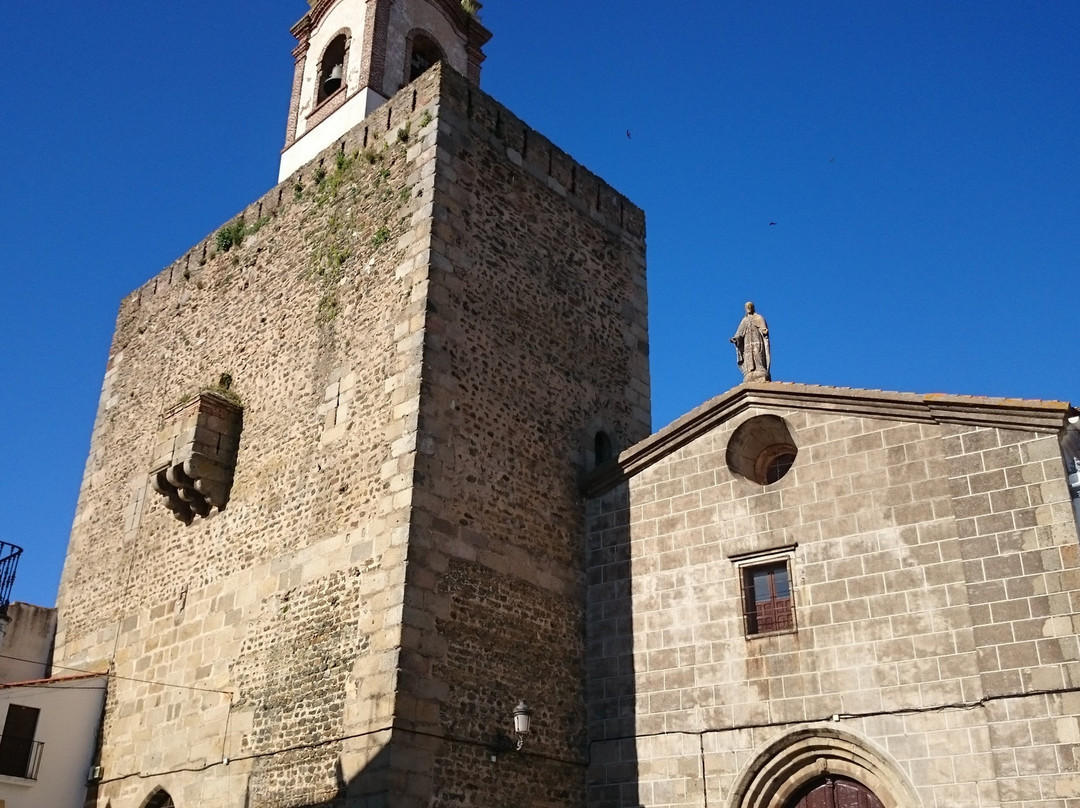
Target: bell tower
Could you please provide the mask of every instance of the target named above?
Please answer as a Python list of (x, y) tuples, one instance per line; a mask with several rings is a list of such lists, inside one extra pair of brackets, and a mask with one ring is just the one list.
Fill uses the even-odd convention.
[(310, 10), (290, 30), (299, 42), (294, 50), (295, 66), (286, 137), (278, 175), (280, 182), (322, 151), (435, 62), (444, 61), (478, 86), (483, 55), (482, 48), (492, 35), (476, 17), (481, 4), (472, 0), (313, 0)]

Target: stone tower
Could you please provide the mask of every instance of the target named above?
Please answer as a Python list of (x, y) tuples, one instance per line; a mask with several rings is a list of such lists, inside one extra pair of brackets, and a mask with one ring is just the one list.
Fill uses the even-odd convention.
[(482, 48), (491, 36), (476, 17), (481, 4), (456, 0), (317, 0), (291, 31), (299, 42), (294, 50), (295, 67), (286, 138), (279, 174), (280, 182), (346, 133), (406, 84), (436, 62), (444, 61), (478, 86), (483, 58)]
[[(107, 665), (111, 674), (100, 747), (100, 773), (87, 803), (99, 807), (296, 808), (300, 806), (580, 806), (585, 794), (583, 473), (650, 433), (643, 212), (453, 70), (457, 59), (478, 70), (475, 46), (487, 34), (454, 3), (319, 2), (301, 24), (298, 77), (306, 75), (304, 50), (321, 55), (345, 23), (330, 21), (339, 8), (364, 12), (351, 37), (343, 81), (351, 88), (355, 43), (387, 31), (383, 50), (362, 50), (360, 82), (390, 99), (350, 128), (311, 130), (336, 133), (323, 152), (122, 301), (61, 585), (56, 660), (63, 667)], [(451, 64), (436, 64), (396, 92), (409, 48), (436, 42)], [(515, 705), (523, 698), (533, 708), (533, 729), (520, 752), (503, 753)], [(305, 85), (300, 77), (290, 120), (290, 151), (299, 147)], [(435, 22), (424, 38), (412, 31), (424, 7), (460, 39), (448, 42)]]

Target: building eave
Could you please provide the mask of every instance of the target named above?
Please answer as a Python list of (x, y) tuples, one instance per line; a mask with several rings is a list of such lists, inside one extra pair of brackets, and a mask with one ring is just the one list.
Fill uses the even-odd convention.
[(65, 685), (74, 682), (95, 679), (107, 680), (107, 673), (81, 673), (70, 675), (43, 679), (29, 680), (18, 682), (0, 683), (0, 690), (20, 688), (37, 688), (48, 687), (56, 685)]
[(617, 459), (587, 475), (582, 484), (583, 493), (590, 498), (601, 494), (652, 465), (708, 431), (729, 421), (748, 409), (793, 409), (832, 412), (858, 417), (870, 417), (920, 423), (957, 424), (979, 427), (1011, 429), (1058, 435), (1077, 411), (1067, 402), (969, 396), (938, 393), (920, 394), (778, 382), (757, 382), (742, 384), (706, 402), (620, 454)]

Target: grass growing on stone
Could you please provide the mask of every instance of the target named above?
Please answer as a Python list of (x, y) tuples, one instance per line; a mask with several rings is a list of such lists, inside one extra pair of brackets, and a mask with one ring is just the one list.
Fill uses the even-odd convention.
[(407, 226), (407, 217), (400, 217), (400, 210), (413, 196), (413, 187), (405, 182), (406, 153), (412, 125), (406, 124), (399, 129), (395, 139), (379, 147), (336, 152), (333, 164), (314, 173), (315, 184), (311, 193), (312, 204), (304, 214), (311, 224), (307, 237), (311, 247), (308, 276), (322, 289), (316, 316), (317, 323), (325, 325), (333, 321), (341, 309), (341, 296), (347, 276), (357, 271), (358, 264), (368, 260), (373, 252), (393, 240), (399, 228)]

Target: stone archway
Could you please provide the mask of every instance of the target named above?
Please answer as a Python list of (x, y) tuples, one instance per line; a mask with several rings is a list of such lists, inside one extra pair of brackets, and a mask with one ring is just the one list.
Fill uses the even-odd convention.
[[(738, 779), (727, 804), (728, 808), (820, 808), (829, 804), (800, 804), (800, 800), (831, 780), (833, 797), (837, 782), (843, 782), (840, 795), (859, 800), (859, 788), (873, 798), (861, 797), (865, 803), (834, 804), (831, 808), (917, 808), (923, 803), (900, 769), (885, 753), (874, 748), (871, 742), (852, 733), (831, 727), (795, 731), (771, 743), (759, 752)], [(821, 794), (829, 793), (827, 784)]]
[(144, 804), (144, 808), (175, 808), (175, 804), (169, 794), (164, 789), (156, 788), (149, 796)]

